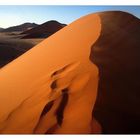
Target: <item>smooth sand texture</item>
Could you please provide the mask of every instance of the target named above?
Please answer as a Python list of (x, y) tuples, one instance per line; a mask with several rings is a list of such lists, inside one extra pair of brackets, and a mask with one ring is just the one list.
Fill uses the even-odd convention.
[(100, 132), (100, 126), (96, 120), (92, 120), (92, 110), (96, 99), (98, 83), (98, 69), (89, 59), (91, 47), (96, 41), (100, 34), (101, 28), (100, 17), (96, 14), (91, 14), (80, 19), (76, 21), (71, 24), (45, 40), (35, 47), (17, 59), (7, 65), (0, 70), (0, 133), (24, 134), (39, 133), (73, 134), (96, 133)]

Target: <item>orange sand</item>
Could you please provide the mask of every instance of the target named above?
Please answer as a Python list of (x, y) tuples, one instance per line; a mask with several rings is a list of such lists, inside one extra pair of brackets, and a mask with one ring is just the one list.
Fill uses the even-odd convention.
[[(70, 133), (68, 134), (95, 133), (91, 130), (97, 130), (93, 127), (98, 123), (93, 121), (92, 120), (92, 110), (96, 99), (98, 82), (98, 70), (96, 66), (89, 60), (90, 51), (91, 47), (99, 37), (101, 28), (100, 19), (97, 14), (93, 14), (83, 17), (69, 25), (45, 40), (29, 51), (0, 70), (0, 133), (24, 134), (39, 133), (47, 133), (48, 130), (56, 126), (52, 133), (60, 134)], [(68, 91), (69, 99), (64, 111), (64, 117), (62, 125), (58, 126), (55, 114), (56, 109), (60, 103), (62, 96), (61, 91), (67, 87)], [(41, 113), (45, 105), (54, 99), (54, 104), (51, 110), (47, 114), (40, 118)], [(58, 83), (56, 85), (52, 90), (51, 85), (54, 82)]]

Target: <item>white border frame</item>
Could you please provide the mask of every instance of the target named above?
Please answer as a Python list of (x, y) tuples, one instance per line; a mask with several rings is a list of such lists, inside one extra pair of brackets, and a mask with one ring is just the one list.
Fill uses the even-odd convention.
[(140, 5), (140, 0), (0, 0), (0, 5)]
[[(0, 5), (87, 5), (102, 6), (104, 5), (108, 6), (112, 5), (117, 6), (125, 6), (123, 5), (132, 6), (139, 5), (140, 7), (140, 0), (0, 0)], [(138, 135), (109, 135), (111, 136), (107, 135), (0, 135), (0, 139), (3, 140), (40, 140), (77, 140), (106, 140), (104, 139), (111, 140), (132, 140), (139, 140), (140, 138), (140, 136)]]
[(1, 137), (0, 135), (0, 139), (3, 140), (138, 140), (140, 139), (139, 135), (2, 135)]

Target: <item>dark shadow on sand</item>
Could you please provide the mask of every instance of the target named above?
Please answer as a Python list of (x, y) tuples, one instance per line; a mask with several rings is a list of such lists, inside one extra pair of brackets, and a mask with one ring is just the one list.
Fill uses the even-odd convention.
[(121, 12), (105, 12), (104, 14), (100, 14), (102, 28), (100, 37), (92, 47), (90, 56), (90, 60), (95, 64), (96, 64), (99, 70), (99, 79), (100, 77), (99, 83), (97, 99), (94, 108), (93, 112), (93, 116), (99, 121), (103, 129), (103, 133), (108, 134), (140, 134), (140, 108), (139, 110), (140, 104), (140, 19), (137, 18), (127, 13)]

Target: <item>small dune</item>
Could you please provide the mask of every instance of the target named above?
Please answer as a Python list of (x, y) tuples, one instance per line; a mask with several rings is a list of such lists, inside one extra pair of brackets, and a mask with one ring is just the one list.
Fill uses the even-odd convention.
[(19, 32), (0, 32), (0, 68), (4, 66), (18, 57), (33, 47), (37, 44), (43, 40), (41, 39), (27, 39), (29, 40), (24, 39), (20, 39), (21, 35), (20, 37)]
[(51, 21), (48, 21), (42, 24), (28, 30), (24, 31), (21, 33), (23, 36), (22, 38), (24, 39), (35, 38), (46, 38), (50, 36), (61, 29), (66, 26), (66, 24), (58, 23), (60, 22), (53, 20), (49, 20)]
[(39, 25), (35, 23), (31, 23), (27, 22), (28, 23), (24, 23), (20, 25), (9, 27), (1, 30), (1, 32), (22, 32), (27, 30), (31, 28), (33, 28)]

